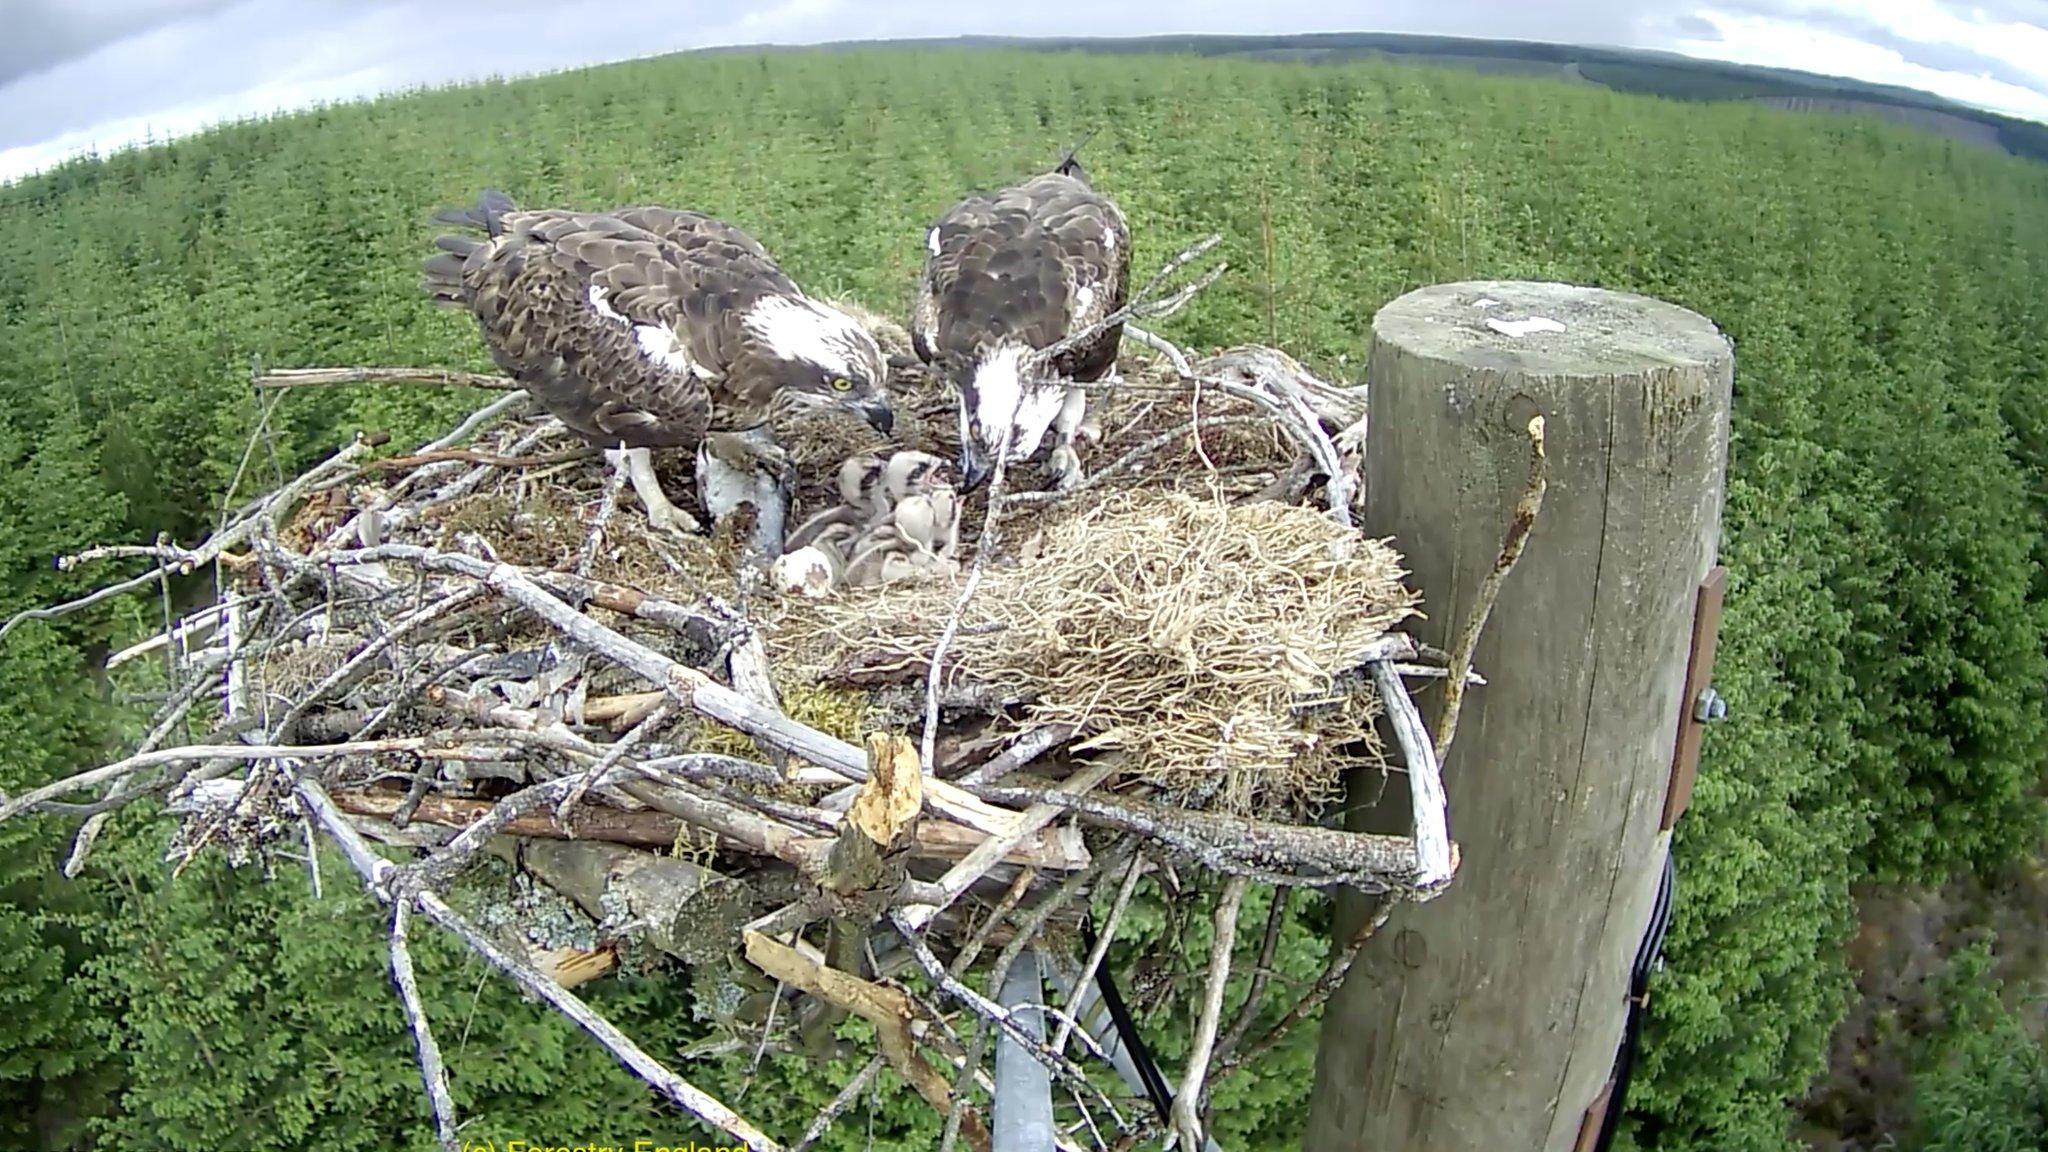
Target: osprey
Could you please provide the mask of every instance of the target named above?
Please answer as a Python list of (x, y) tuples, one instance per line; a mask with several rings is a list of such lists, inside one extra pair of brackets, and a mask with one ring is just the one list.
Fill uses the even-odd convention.
[(440, 236), (425, 269), (425, 288), (437, 304), (473, 313), (494, 361), (552, 414), (623, 467), (656, 526), (696, 531), (696, 521), (668, 501), (652, 472), (650, 449), (696, 448), (698, 490), (715, 518), (743, 501), (758, 505), (763, 550), (780, 552), (783, 512), (760, 502), (787, 499), (788, 459), (765, 430), (770, 419), (797, 410), (835, 406), (857, 414), (886, 435), (893, 425), (882, 353), (868, 331), (841, 311), (807, 297), (755, 239), (730, 224), (696, 212), (633, 206), (608, 212), (518, 209), (500, 193), (485, 191), (474, 208), (443, 211), (435, 219), (483, 234)]
[(959, 390), (962, 486), (972, 490), (994, 469), (996, 451), (1007, 442), (1006, 461), (1016, 462), (1034, 455), (1051, 427), (1056, 439), (1046, 465), (1060, 487), (1070, 486), (1081, 478), (1072, 439), (1085, 413), (1085, 385), (1111, 375), (1122, 332), (1120, 322), (1053, 356), (1049, 351), (1125, 306), (1129, 293), (1129, 226), (1117, 205), (1094, 190), (1071, 150), (1057, 167), (1014, 187), (960, 201), (939, 218), (926, 237), (927, 255), (911, 324), (914, 351)]
[(942, 477), (945, 461), (918, 450), (897, 451), (887, 460), (866, 453), (845, 459), (838, 472), (839, 505), (814, 514), (788, 536), (788, 551), (771, 566), (771, 575), (784, 590), (822, 597), (839, 585), (873, 585), (932, 573), (957, 573), (959, 502), (955, 489)]

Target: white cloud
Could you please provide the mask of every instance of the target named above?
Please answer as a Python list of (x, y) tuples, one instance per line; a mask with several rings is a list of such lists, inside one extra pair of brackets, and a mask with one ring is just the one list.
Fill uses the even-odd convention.
[[(957, 35), (1128, 35), (1169, 32), (1264, 33), (1361, 29), (1668, 48), (1698, 56), (1817, 71), (1915, 87), (2006, 112), (2048, 121), (2048, 30), (1956, 0), (1559, 0), (1539, 5), (1517, 0), (1268, 0), (1142, 0), (1113, 4), (1052, 0), (965, 15), (948, 0), (638, 0), (631, 5), (583, 0), (9, 0), (9, 23), (27, 33), (0, 51), (0, 178), (9, 180), (80, 153), (183, 134), (211, 123), (426, 84), (544, 71), (697, 47)], [(1978, 0), (1998, 9), (2018, 0)]]
[(1860, 0), (1856, 3), (1794, 3), (1801, 15), (1851, 15), (1877, 21), (1898, 40), (1963, 49), (2040, 82), (2030, 87), (1990, 76), (1932, 67), (1909, 59), (1902, 49), (1853, 36), (1830, 24), (1753, 13), (1701, 10), (1696, 16), (1713, 25), (1718, 37), (1678, 39), (1672, 49), (1690, 55), (1762, 66), (1787, 68), (1915, 88), (2010, 115), (2048, 122), (2048, 30), (2024, 24), (1965, 21), (1929, 0)]

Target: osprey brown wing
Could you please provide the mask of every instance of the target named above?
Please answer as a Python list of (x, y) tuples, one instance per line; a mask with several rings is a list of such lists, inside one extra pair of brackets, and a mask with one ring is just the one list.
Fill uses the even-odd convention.
[[(754, 305), (766, 296), (804, 298), (804, 293), (756, 240), (736, 226), (698, 212), (641, 205), (608, 214), (661, 240), (673, 250), (677, 276), (675, 301), (684, 322), (678, 326), (694, 364), (712, 370), (721, 382), (752, 338), (743, 321)], [(714, 389), (714, 397), (751, 409), (766, 402), (766, 396), (723, 395)]]
[(443, 215), (442, 220), (484, 229), (488, 239), (448, 235), (436, 242), (445, 251), (427, 264), (427, 288), (439, 303), (468, 310), (477, 318), (494, 360), (548, 410), (595, 444), (653, 448), (694, 446), (707, 429), (719, 425), (725, 397), (719, 387), (745, 340), (738, 317), (756, 298), (792, 288), (756, 243), (729, 226), (662, 209), (630, 209), (620, 214), (517, 210), (488, 198), (475, 210)]
[[(1051, 172), (990, 196), (971, 197), (949, 209), (927, 235), (927, 260), (912, 323), (913, 347), (927, 363), (951, 362), (956, 371), (1005, 341), (1044, 348), (1120, 309), (1128, 298), (1129, 230), (1120, 209), (1076, 178)], [(1086, 382), (1101, 378), (1112, 366), (1121, 331), (1120, 324), (1064, 357), (1054, 368), (1064, 377)]]
[(503, 231), (485, 242), (443, 239), (442, 246), (463, 255), (457, 275), (468, 307), (479, 322), (494, 360), (552, 414), (593, 443), (634, 447), (688, 446), (697, 442), (710, 423), (711, 394), (682, 345), (659, 334), (674, 331), (680, 310), (674, 256), (657, 238), (614, 218), (565, 212), (513, 212), (503, 218)]
[(801, 291), (780, 269), (766, 249), (744, 231), (722, 220), (694, 211), (653, 206), (636, 206), (615, 210), (611, 215), (655, 235), (685, 251), (716, 251), (722, 261), (734, 263), (747, 262), (755, 274), (775, 280), (784, 291), (795, 294)]

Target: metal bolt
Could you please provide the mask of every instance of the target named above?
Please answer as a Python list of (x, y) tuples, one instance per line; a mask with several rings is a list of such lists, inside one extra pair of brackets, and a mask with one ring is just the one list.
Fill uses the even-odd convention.
[(1693, 714), (1695, 720), (1704, 723), (1721, 721), (1727, 716), (1727, 702), (1711, 685), (1701, 691), (1695, 703)]

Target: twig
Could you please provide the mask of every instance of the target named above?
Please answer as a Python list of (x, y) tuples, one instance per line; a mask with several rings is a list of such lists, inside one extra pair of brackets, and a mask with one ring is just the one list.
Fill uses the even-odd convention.
[(458, 1152), (456, 1113), (441, 1052), (431, 1030), (417, 984), (407, 938), (407, 923), (411, 912), (406, 902), (394, 903), (390, 939), (390, 956), (394, 980), (400, 992), (405, 1013), (415, 1037), (424, 1084), (434, 1116), (438, 1143), (444, 1152)]
[[(84, 564), (102, 559), (140, 557), (164, 563), (174, 575), (184, 575), (226, 558), (228, 553), (259, 534), (269, 522), (265, 514), (292, 506), (310, 490), (336, 476), (353, 472), (359, 460), (374, 447), (369, 438), (359, 437), (327, 459), (256, 503), (224, 532), (215, 534), (196, 549), (183, 549), (170, 544), (100, 546), (57, 559), (58, 570), (68, 572)], [(139, 585), (132, 581), (123, 591)], [(146, 580), (156, 580), (154, 572)]]
[(800, 1140), (791, 1146), (790, 1152), (803, 1152), (818, 1140), (874, 1080), (885, 1062), (884, 1056), (876, 1055), (864, 1066), (819, 1113)]
[[(388, 544), (375, 548), (327, 553), (317, 559), (334, 570), (393, 560), (476, 579), (551, 625), (570, 640), (660, 685), (695, 711), (763, 741), (770, 746), (830, 770), (847, 780), (862, 781), (867, 777), (866, 756), (861, 749), (769, 709), (713, 679), (603, 625), (546, 591), (519, 567), (413, 545)], [(1007, 820), (962, 802), (958, 789), (936, 780), (926, 787), (926, 801), (938, 814), (986, 831)]]
[(781, 1152), (780, 1145), (732, 1110), (667, 1068), (580, 999), (524, 959), (508, 952), (433, 893), (394, 883), (400, 869), (377, 855), (346, 820), (317, 782), (301, 774), (294, 781), (295, 794), (360, 874), (379, 901), (411, 900), (427, 917), (459, 937), (488, 962), (580, 1026), (657, 1092), (689, 1113), (738, 1139), (754, 1152)]
[[(1180, 377), (1191, 382), (1190, 419), (1188, 434), (1192, 437), (1197, 455), (1208, 472), (1213, 473), (1218, 471), (1202, 442), (1201, 431), (1204, 426), (1200, 414), (1201, 380), (1180, 348), (1171, 341), (1139, 328), (1127, 326), (1124, 332), (1137, 342), (1165, 354)], [(1118, 465), (1130, 459), (1128, 454)]]
[(404, 737), (351, 743), (316, 745), (193, 745), (134, 754), (119, 761), (46, 784), (0, 804), (0, 821), (5, 821), (61, 795), (88, 789), (144, 768), (160, 765), (213, 760), (326, 759), (396, 752), (419, 754), (431, 750), (433, 755), (453, 759), (483, 759), (488, 757), (482, 750), (436, 747), (441, 737)]
[[(795, 950), (755, 930), (744, 934), (746, 960), (775, 979), (861, 1016), (873, 1025), (882, 1053), (894, 1069), (935, 1109), (950, 1111), (956, 1106), (956, 1094), (916, 1048), (912, 1025), (918, 1014), (902, 992), (811, 961)], [(987, 1135), (976, 1120), (974, 1145), (980, 1150), (988, 1147)]]
[[(1099, 861), (1096, 866), (1071, 876), (1032, 909), (1017, 926), (1010, 941), (996, 959), (990, 974), (994, 986), (1000, 987), (1009, 970), (1051, 917), (1093, 883), (1105, 864)], [(961, 1070), (961, 1083), (978, 1069), (985, 1054), (989, 1031), (985, 1028), (977, 1030)], [(952, 971), (957, 975), (963, 973), (972, 959), (968, 950), (962, 950), (966, 963), (957, 958)], [(1119, 856), (1128, 845), (1128, 838), (1122, 838), (1111, 848), (1105, 859)], [(976, 938), (969, 942), (969, 949), (978, 952), (992, 920)], [(896, 925), (900, 935), (905, 927), (899, 920)], [(949, 1117), (948, 1134), (954, 1129)], [(946, 1142), (942, 1136), (942, 1151)]]
[[(33, 620), (51, 620), (65, 617), (157, 582), (161, 578), (159, 569), (152, 569), (128, 580), (102, 588), (73, 600), (58, 605), (26, 609), (16, 613), (0, 625), (0, 640), (24, 623)], [(65, 566), (59, 561), (60, 570)]]
[(574, 571), (579, 576), (586, 575), (602, 544), (609, 520), (616, 510), (621, 492), (625, 484), (627, 472), (623, 466), (611, 470), (606, 482), (600, 505), (588, 531), (583, 547), (579, 552)]
[(1092, 489), (1137, 469), (1143, 462), (1184, 437), (1193, 437), (1199, 451), (1201, 430), (1246, 425), (1270, 425), (1270, 420), (1255, 416), (1238, 415), (1201, 418), (1152, 437), (1130, 449), (1108, 466), (1091, 474), (1070, 489), (1013, 493), (1004, 498), (1007, 503), (1013, 505), (1035, 505), (1055, 502)]
[(1294, 826), (1212, 812), (1199, 814), (1115, 795), (1077, 795), (1055, 789), (979, 786), (972, 790), (985, 799), (1012, 805), (1056, 805), (1072, 810), (1085, 821), (1138, 834), (1218, 872), (1244, 875), (1267, 883), (1323, 887), (1346, 884), (1370, 893), (1409, 889), (1420, 867), (1412, 839), (1310, 826)]
[(1389, 919), (1400, 901), (1391, 898), (1383, 900), (1375, 914), (1362, 925), (1332, 960), (1308, 992), (1248, 1049), (1219, 1061), (1212, 1077), (1212, 1084), (1221, 1081), (1239, 1068), (1251, 1063), (1278, 1045), (1293, 1028), (1318, 1010), (1341, 985), (1364, 946)]
[(1066, 1008), (1069, 1017), (1063, 1021), (1052, 1042), (1053, 1051), (1063, 1053), (1072, 1032), (1074, 1016), (1079, 1010), (1079, 989), (1090, 986), (1110, 946), (1121, 918), (1133, 896), (1144, 867), (1144, 856), (1134, 854), (1114, 900), (1111, 910), (1091, 949), (1076, 983), (1076, 993), (1070, 996)]
[[(426, 502), (426, 509), (443, 507), (478, 487), (496, 473), (489, 466), (474, 466), (433, 492)], [(523, 435), (507, 448), (507, 455), (515, 455), (528, 451), (548, 437), (566, 429), (560, 422), (550, 418)], [(416, 480), (441, 473), (443, 465), (429, 464), (407, 475), (396, 484), (391, 495), (395, 496)], [(327, 543), (335, 544), (338, 538), (330, 537)]]
[(541, 456), (510, 456), (463, 449), (444, 449), (378, 459), (366, 462), (363, 468), (379, 470), (402, 470), (416, 468), (427, 464), (447, 462), (466, 462), (498, 468), (520, 469), (562, 464), (599, 455), (598, 450), (590, 448), (574, 448)]
[(988, 558), (994, 552), (998, 534), (997, 522), (1007, 475), (1007, 459), (1015, 427), (1015, 414), (1022, 407), (1021, 392), (995, 451), (995, 462), (990, 479), (981, 534), (976, 543), (976, 554), (943, 629), (935, 644), (927, 669), (920, 756), (928, 771), (935, 763), (936, 736), (939, 713), (939, 698), (944, 656), (960, 630), (964, 614), (982, 580)]
[(421, 453), (435, 452), (449, 448), (461, 442), (497, 419), (526, 404), (531, 398), (522, 391), (515, 391), (499, 398), (472, 413), (447, 434), (434, 440), (423, 444), (416, 450)]
[(973, 933), (958, 951), (949, 969), (956, 976), (965, 974), (986, 946), (994, 930), (1015, 908), (1038, 874), (1033, 868), (1023, 868), (998, 903), (990, 912), (979, 929)]
[(282, 399), (282, 394), (268, 398), (259, 410), (258, 417), (245, 444), (242, 455), (228, 485), (222, 494), (216, 532), (224, 530), (232, 511), (231, 502), (254, 456), (257, 445), (262, 441), (269, 428), (269, 421)]
[[(1279, 362), (1287, 371), (1259, 371), (1237, 364), (1255, 383), (1249, 384), (1192, 366), (1183, 352), (1170, 341), (1146, 331), (1137, 340), (1168, 356), (1183, 385), (1197, 391), (1206, 385), (1265, 408), (1305, 451), (1327, 479), (1329, 512), (1334, 520), (1347, 527), (1353, 526), (1351, 473), (1344, 466), (1343, 454), (1322, 425), (1322, 414), (1306, 392), (1330, 391), (1283, 354), (1273, 353), (1262, 359)], [(1210, 366), (1229, 361), (1229, 354), (1204, 362)], [(1318, 397), (1330, 408), (1328, 394)]]
[[(1412, 663), (1395, 663), (1392, 668), (1405, 679), (1448, 679), (1449, 669), (1433, 665)], [(1481, 687), (1489, 683), (1484, 676), (1476, 671), (1469, 671), (1465, 679), (1468, 686)]]
[(430, 887), (444, 885), (496, 835), (500, 834), (517, 819), (571, 792), (580, 784), (604, 775), (600, 772), (590, 776), (564, 777), (525, 788), (502, 799), (449, 843), (427, 857), (405, 868), (411, 882)]
[(614, 743), (596, 763), (582, 773), (574, 786), (556, 807), (555, 818), (559, 822), (565, 823), (590, 789), (614, 767), (622, 762), (637, 744), (673, 717), (674, 709), (670, 702), (665, 701), (648, 716)]
[(1127, 324), (1124, 329), (1124, 335), (1138, 343), (1151, 348), (1167, 356), (1179, 377), (1190, 378), (1196, 374), (1182, 350), (1174, 343), (1147, 330)]
[[(141, 794), (169, 786), (162, 782), (150, 788), (137, 787), (134, 776), (124, 776), (115, 780), (102, 801), (109, 809), (89, 813), (74, 838), (72, 846), (62, 867), (64, 876), (74, 879), (81, 874), (98, 837), (111, 817), (111, 807), (139, 798)], [(159, 711), (136, 751), (144, 752), (156, 750), (186, 719), (201, 693), (212, 681), (212, 674), (219, 670), (221, 659), (203, 659), (192, 671), (186, 682)]]
[(1434, 747), (1439, 761), (1446, 755), (1456, 728), (1466, 683), (1478, 639), (1504, 582), (1521, 555), (1547, 489), (1547, 458), (1545, 448), (1544, 419), (1540, 414), (1531, 418), (1526, 429), (1530, 443), (1529, 485), (1517, 502), (1506, 530), (1496, 563), (1482, 582), (1469, 615), (1453, 649), (1444, 699)]
[(404, 367), (388, 368), (363, 367), (329, 368), (276, 369), (260, 376), (253, 382), (256, 389), (274, 389), (366, 383), (397, 383), (468, 387), (502, 391), (521, 390), (518, 383), (504, 376), (463, 371)]
[(296, 723), (314, 705), (331, 693), (348, 689), (369, 672), (372, 662), (395, 643), (421, 627), (468, 607), (482, 598), (482, 591), (473, 587), (433, 601), (378, 632), (357, 652), (309, 689), (305, 690), (271, 729), (271, 742), (280, 742), (289, 737)]
[(1454, 864), (1447, 824), (1447, 799), (1442, 782), (1437, 749), (1433, 749), (1420, 715), (1390, 661), (1376, 659), (1370, 666), (1385, 712), (1403, 752), (1408, 777), (1413, 832), (1418, 868), (1413, 884), (1418, 891), (1429, 893), (1451, 880)]
[(1138, 292), (1132, 294), (1124, 306), (1108, 314), (1100, 320), (1033, 354), (1028, 361), (1035, 366), (1046, 366), (1071, 351), (1094, 340), (1103, 333), (1134, 319), (1164, 318), (1176, 312), (1195, 296), (1215, 282), (1228, 268), (1227, 262), (1218, 262), (1199, 278), (1166, 297), (1154, 301), (1153, 294), (1178, 270), (1208, 252), (1221, 242), (1222, 234), (1216, 233), (1204, 238), (1166, 262)]
[(1077, 731), (1072, 725), (1053, 724), (1041, 726), (1028, 731), (986, 763), (962, 775), (956, 782), (964, 786), (992, 783), (1064, 743)]
[[(1061, 814), (1062, 809), (1054, 802), (1035, 804), (1017, 817), (1013, 828), (1006, 834), (991, 838), (946, 873), (938, 882), (940, 902), (934, 905), (919, 905), (906, 910), (902, 917), (915, 930), (920, 930), (969, 888), (1010, 850)], [(1113, 765), (1104, 764), (1088, 767), (1062, 783), (1054, 792), (1062, 796), (1078, 796), (1106, 780), (1114, 771)]]
[[(73, 838), (72, 845), (61, 868), (61, 873), (68, 879), (76, 879), (83, 871), (87, 861), (102, 831), (111, 818), (112, 811), (97, 811), (88, 815)], [(102, 802), (111, 805), (122, 804), (134, 797), (134, 777), (126, 777), (114, 782)]]
[[(567, 823), (535, 812), (548, 804), (549, 793), (519, 800), (520, 811), (494, 834), (529, 838), (585, 840), (664, 849), (688, 832), (707, 832), (763, 855), (808, 863), (827, 849), (831, 837), (780, 827), (798, 819), (824, 830), (836, 829), (836, 814), (790, 805), (782, 815), (761, 819), (721, 800), (650, 789), (640, 799), (658, 806), (651, 812), (587, 806)], [(1086, 868), (1091, 861), (1076, 837), (1065, 828), (1042, 832), (1011, 849), (1002, 862), (1027, 868), (1069, 872)], [(969, 829), (937, 822), (920, 822), (910, 852), (913, 858), (958, 861), (986, 841), (984, 836)], [(423, 797), (411, 815), (411, 821), (459, 830), (469, 829), (503, 803), (432, 794)], [(622, 762), (618, 769), (657, 779), (672, 777), (674, 771), (656, 771), (655, 764), (680, 765), (697, 759), (710, 763), (690, 770), (714, 778), (754, 779), (754, 772), (723, 768), (724, 763), (759, 771), (760, 766), (710, 754), (693, 754), (656, 761)], [(403, 793), (381, 789), (347, 789), (334, 792), (334, 801), (351, 814), (391, 820), (403, 802)], [(630, 783), (621, 789), (630, 795), (644, 786)], [(757, 804), (760, 798), (741, 794), (734, 798)], [(550, 784), (573, 784), (575, 778), (565, 777)]]
[(110, 671), (140, 657), (170, 645), (186, 647), (196, 638), (220, 627), (220, 618), (232, 608), (245, 605), (251, 601), (236, 597), (182, 617), (168, 628), (108, 656), (102, 666)]
[[(1071, 1086), (1083, 1088), (1107, 1104), (1111, 1103), (1073, 1063), (1055, 1053), (1040, 1039), (1033, 1037), (1013, 1019), (1012, 1014), (954, 977), (923, 940), (921, 933), (910, 928), (901, 913), (892, 911), (889, 920), (928, 976), (948, 995), (1000, 1029), (1056, 1076)], [(996, 977), (1006, 973), (1008, 965), (999, 962)]]
[(1246, 996), (1231, 1027), (1219, 1041), (1215, 1053), (1219, 1059), (1235, 1051), (1255, 1021), (1266, 988), (1272, 976), (1272, 967), (1285, 923), (1293, 890), (1288, 888), (1276, 888), (1273, 893), (1263, 939)]
[(1237, 914), (1250, 884), (1244, 877), (1234, 875), (1225, 883), (1214, 913), (1214, 938), (1211, 947), (1207, 989), (1182, 1084), (1174, 1099), (1173, 1120), (1182, 1140), (1181, 1147), (1191, 1152), (1202, 1146), (1202, 1128), (1198, 1114), (1206, 1072), (1217, 1034), (1235, 943)]

